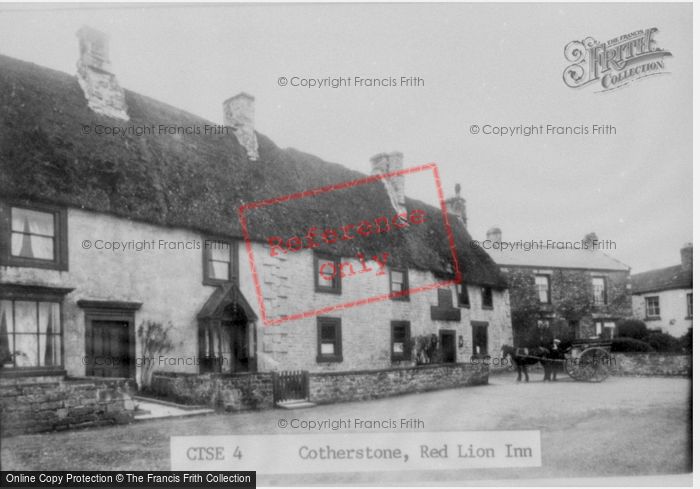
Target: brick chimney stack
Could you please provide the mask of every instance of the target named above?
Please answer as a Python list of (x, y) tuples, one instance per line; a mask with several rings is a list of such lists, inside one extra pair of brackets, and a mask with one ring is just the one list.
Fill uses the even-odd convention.
[(236, 136), (239, 142), (246, 150), (248, 157), (251, 161), (255, 161), (259, 158), (257, 137), (255, 131), (254, 119), (255, 107), (255, 98), (251, 95), (243, 92), (230, 98), (223, 102), (224, 124), (233, 128)]
[(109, 56), (109, 42), (108, 37), (105, 33), (89, 27), (84, 26), (76, 32), (79, 40), (79, 59), (77, 63), (77, 78), (87, 100), (89, 108), (98, 114), (122, 120), (129, 120), (124, 92), (113, 73)]
[(693, 265), (693, 247), (692, 243), (686, 243), (681, 249), (681, 266), (683, 271), (692, 271)]

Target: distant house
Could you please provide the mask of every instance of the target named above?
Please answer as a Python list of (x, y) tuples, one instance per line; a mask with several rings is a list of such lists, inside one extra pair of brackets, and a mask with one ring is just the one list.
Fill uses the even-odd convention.
[[(459, 285), (307, 317), (274, 327), (262, 325), (257, 302), (262, 302), (273, 317), (333, 305), (340, 296), (347, 302), (365, 297), (368, 288), (387, 294), (455, 275), (441, 210), (403, 195), (402, 180), (396, 179), (396, 188), (379, 181), (308, 202), (302, 199), (285, 215), (267, 214), (251, 238), (253, 250), (264, 250), (266, 237), (285, 226), (300, 231), (312, 216), (322, 225), (355, 223), (370, 217), (395, 214), (397, 207), (425, 210), (428, 222), (409, 238), (397, 233), (388, 243), (390, 257), (385, 281), (325, 279), (318, 272), (342, 259), (357, 264), (357, 252), (376, 252), (370, 240), (358, 240), (325, 252), (323, 248), (268, 258), (259, 266), (264, 295), (258, 300), (237, 211), (242, 204), (349, 181), (367, 175), (292, 149), (282, 149), (253, 128), (254, 99), (244, 93), (224, 101), (224, 131), (203, 134), (193, 131), (154, 134), (150, 128), (163, 124), (192, 129), (218, 125), (153, 99), (121, 88), (111, 70), (106, 36), (91, 29), (81, 29), (78, 77), (0, 55), (0, 357), (0, 375), (91, 376), (138, 379), (147, 350), (137, 331), (144, 320), (170, 325), (171, 362), (156, 364), (156, 370), (188, 374), (219, 372), (237, 374), (297, 370), (337, 373), (414, 366), (414, 337), (429, 337), (445, 363), (465, 362), (475, 353), (497, 355), (502, 344), (512, 341), (506, 281), (487, 252), (471, 248), (461, 196), (450, 200), (450, 218), (463, 280)], [(367, 172), (376, 174), (403, 167), (401, 152), (375, 156)], [(160, 248), (160, 241), (178, 244), (171, 252)]]
[(567, 338), (612, 338), (615, 334), (616, 322), (631, 315), (630, 286), (630, 267), (612, 258), (600, 250), (605, 245), (592, 233), (573, 243), (504, 241), (500, 228), (493, 228), (488, 231), (486, 240), (481, 243), (508, 278), (514, 337), (517, 346), (535, 343), (538, 339)]
[(681, 250), (681, 264), (673, 266), (649, 271), (632, 275), (632, 300), (634, 316), (644, 321), (650, 329), (655, 329), (679, 337), (686, 333), (692, 327), (693, 309), (693, 277), (692, 262), (693, 250), (692, 243), (688, 243)]

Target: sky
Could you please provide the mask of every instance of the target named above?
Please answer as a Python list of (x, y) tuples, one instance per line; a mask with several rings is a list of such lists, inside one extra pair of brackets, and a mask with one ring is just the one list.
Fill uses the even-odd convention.
[[(403, 151), (405, 168), (436, 162), (447, 197), (458, 182), (467, 202), (468, 228), (474, 239), (483, 239), (491, 226), (501, 227), (504, 241), (531, 240), (577, 241), (591, 231), (616, 245), (606, 252), (639, 272), (680, 263), (680, 246), (692, 240), (692, 4), (301, 4), (138, 6), (0, 5), (0, 53), (73, 74), (78, 54), (76, 31), (85, 24), (109, 33), (112, 65), (121, 85), (221, 124), (223, 100), (244, 90), (256, 97), (256, 129), (283, 147), (292, 147), (363, 172), (370, 172), (369, 157), (381, 152)], [(568, 64), (563, 51), (567, 43), (591, 36), (599, 41), (656, 26), (656, 45), (673, 53), (664, 60), (668, 74), (646, 78), (610, 92), (599, 93), (590, 87), (573, 89), (565, 85), (561, 76)], [(280, 86), (279, 79), (345, 77), (380, 78), (421, 77), (423, 86), (315, 88)], [(484, 125), (515, 126), (522, 125), (568, 126), (615, 125), (615, 135), (496, 136), (483, 134)], [(407, 195), (437, 204), (432, 182), (408, 178)], [(480, 134), (471, 134), (470, 126), (479, 125)]]

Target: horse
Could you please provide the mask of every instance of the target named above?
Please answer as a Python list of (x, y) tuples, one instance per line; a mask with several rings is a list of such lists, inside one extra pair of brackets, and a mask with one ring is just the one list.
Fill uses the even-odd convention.
[(524, 374), (526, 382), (529, 382), (529, 377), (527, 367), (542, 361), (544, 366), (546, 356), (550, 351), (542, 347), (537, 347), (529, 349), (525, 348), (517, 348), (507, 345), (503, 345), (501, 349), (502, 353), (502, 359), (505, 360), (508, 356), (517, 370), (518, 375), (517, 380), (519, 383), (522, 379), (522, 374)]

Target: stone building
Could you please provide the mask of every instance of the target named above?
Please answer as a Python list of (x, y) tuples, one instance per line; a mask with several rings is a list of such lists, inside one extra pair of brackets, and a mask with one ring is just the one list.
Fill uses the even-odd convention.
[[(88, 28), (78, 31), (80, 50), (77, 77), (0, 55), (0, 375), (140, 378), (145, 365), (153, 361), (152, 371), (188, 374), (226, 373), (245, 374), (299, 370), (337, 373), (414, 367), (420, 338), (426, 338), (444, 364), (465, 362), (474, 354), (497, 354), (502, 343), (512, 342), (508, 290), (497, 266), (485, 252), (470, 248), (465, 215), (451, 204), (448, 221), (456, 243), (456, 257), (451, 251), (441, 210), (404, 195), (402, 176), (374, 182), (252, 213), (250, 249), (246, 248), (238, 210), (245, 204), (368, 177), (363, 174), (292, 149), (281, 149), (254, 128), (254, 97), (242, 93), (223, 102), (224, 124), (217, 124), (120, 87), (109, 61), (107, 36)], [(407, 215), (420, 209), (425, 223), (375, 239), (362, 239), (272, 256), (267, 239), (271, 236), (295, 236), (313, 224), (319, 229), (378, 216)], [(375, 256), (384, 249), (387, 254), (385, 273), (330, 278), (323, 273), (342, 263), (362, 268), (361, 256)], [(153, 358), (138, 331), (149, 322), (163, 325), (170, 348)], [(373, 157), (367, 173), (378, 174), (403, 168), (403, 156), (396, 152)], [(268, 327), (261, 319), (261, 304), (274, 320), (295, 311), (322, 310), (327, 311)], [(387, 299), (353, 307), (332, 309), (334, 304), (363, 299), (369, 295), (385, 294)], [(461, 270), (461, 283), (408, 294), (409, 288), (454, 279)], [(260, 291), (256, 287), (248, 258), (256, 256)]]
[(632, 300), (634, 317), (644, 321), (650, 329), (659, 330), (677, 337), (684, 335), (692, 326), (693, 310), (692, 243), (687, 243), (680, 251), (682, 264), (649, 271), (632, 275)]
[(507, 242), (502, 239), (502, 231), (498, 228), (491, 228), (482, 244), (508, 278), (515, 342), (519, 345), (533, 344), (538, 337), (551, 339), (555, 337), (568, 340), (586, 338), (613, 338), (617, 321), (631, 316), (630, 283), (630, 268), (601, 251), (605, 243), (598, 240), (593, 232), (579, 241), (570, 243)]

